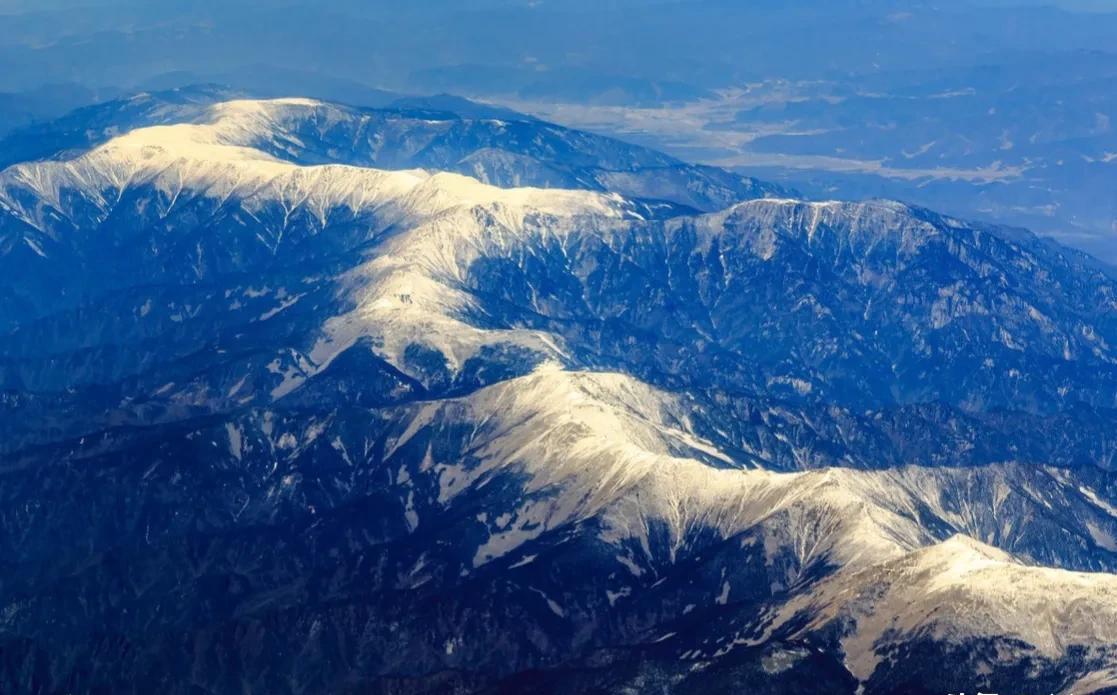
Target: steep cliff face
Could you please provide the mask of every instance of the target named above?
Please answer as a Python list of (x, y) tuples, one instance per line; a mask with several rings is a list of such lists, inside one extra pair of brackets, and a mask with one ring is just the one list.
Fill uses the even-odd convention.
[(108, 137), (113, 110), (100, 111), (83, 148), (0, 171), (0, 552), (14, 561), (0, 579), (0, 683), (17, 692), (369, 691), (614, 690), (688, 692), (741, 685), (778, 693), (799, 682), (834, 692), (934, 692), (1009, 684), (1024, 674), (1046, 687), (1091, 693), (1112, 686), (1117, 598), (1117, 490), (1112, 432), (1117, 418), (1117, 280), (1090, 259), (1018, 233), (961, 222), (894, 203), (818, 203), (771, 197), (648, 152), (544, 124), (363, 111), (305, 100), (118, 104), (121, 133)]

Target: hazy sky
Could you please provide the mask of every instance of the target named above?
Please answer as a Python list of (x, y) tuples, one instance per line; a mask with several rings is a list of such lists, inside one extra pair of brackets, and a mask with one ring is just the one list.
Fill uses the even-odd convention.
[[(188, 0), (156, 3), (125, 0), (0, 0), (0, 7), (34, 10), (6, 17), (0, 36), (0, 90), (23, 90), (45, 83), (72, 82), (94, 87), (134, 87), (163, 76), (228, 77), (249, 67), (302, 72), (402, 91), (438, 90), (480, 92), (505, 84), (517, 90), (536, 83), (541, 92), (639, 88), (633, 81), (656, 82), (668, 97), (775, 76), (803, 79), (823, 78), (836, 73), (868, 73), (956, 66), (976, 61), (995, 62), (1002, 53), (1113, 50), (1117, 14), (1103, 21), (1050, 10), (1003, 8), (1020, 0), (951, 0), (888, 2), (877, 0), (688, 0), (677, 2), (609, 0), (426, 0), (421, 3), (393, 0), (313, 2), (306, 0)], [(1098, 0), (1058, 0), (1063, 4), (1103, 4)]]

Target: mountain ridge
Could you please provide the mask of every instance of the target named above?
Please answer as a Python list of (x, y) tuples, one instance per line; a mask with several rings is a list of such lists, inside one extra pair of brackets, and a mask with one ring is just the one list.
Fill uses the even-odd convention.
[[(1117, 654), (1078, 607), (1091, 600), (1110, 613), (1117, 560), (1117, 479), (1112, 471), (1117, 281), (1072, 253), (1024, 237), (889, 202), (849, 203), (757, 198), (715, 212), (650, 214), (653, 203), (618, 191), (499, 187), (450, 171), (382, 171), (368, 166), (377, 144), (407, 140), (367, 114), (306, 100), (230, 101), (173, 123), (133, 128), (85, 151), (0, 171), (0, 385), (4, 446), (0, 451), (0, 550), (18, 560), (0, 582), (0, 682), (14, 690), (267, 690), (368, 688), (408, 693), (525, 688), (541, 675), (554, 693), (615, 685), (687, 693), (749, 682), (772, 691), (801, 678), (840, 692), (898, 692), (959, 686), (935, 667), (948, 652), (977, 687), (1013, 682), (1026, 672), (1046, 687), (1110, 687)], [(988, 587), (1069, 592), (1067, 604), (1019, 607)], [(997, 617), (992, 626), (966, 618), (971, 604)], [(331, 150), (354, 163), (308, 161)]]

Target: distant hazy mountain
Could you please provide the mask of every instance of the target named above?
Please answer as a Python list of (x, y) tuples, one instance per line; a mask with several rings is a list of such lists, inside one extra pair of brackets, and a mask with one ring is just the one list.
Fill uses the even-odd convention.
[(1117, 278), (1090, 258), (1020, 232), (973, 224), (896, 203), (805, 202), (719, 170), (692, 167), (652, 151), (509, 114), (445, 112), (446, 100), (371, 111), (304, 99), (234, 100), (204, 89), (100, 105), (12, 139), (0, 151), (21, 159), (0, 171), (0, 553), (0, 690), (19, 692), (731, 692), (940, 693), (1029, 685), (1047, 692), (1100, 692), (1117, 687), (1117, 440)]
[(0, 136), (6, 135), (12, 131), (40, 122), (51, 121), (80, 106), (116, 95), (116, 90), (103, 90), (96, 92), (77, 85), (67, 84), (41, 86), (35, 89), (18, 92), (0, 93)]

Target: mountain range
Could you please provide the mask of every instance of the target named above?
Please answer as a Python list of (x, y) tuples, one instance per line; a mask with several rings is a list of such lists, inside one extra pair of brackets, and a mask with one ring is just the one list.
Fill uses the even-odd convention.
[(510, 112), (441, 97), (366, 109), (305, 99), (254, 99), (201, 87), (110, 102), (7, 136), (0, 153), (0, 550), (9, 561), (0, 579), (0, 691), (45, 693), (376, 692), (731, 692), (938, 693), (1028, 687), (1037, 692), (1116, 692), (1117, 681), (1117, 275), (1105, 264), (1024, 231), (961, 220), (897, 202), (803, 201), (793, 191)]

